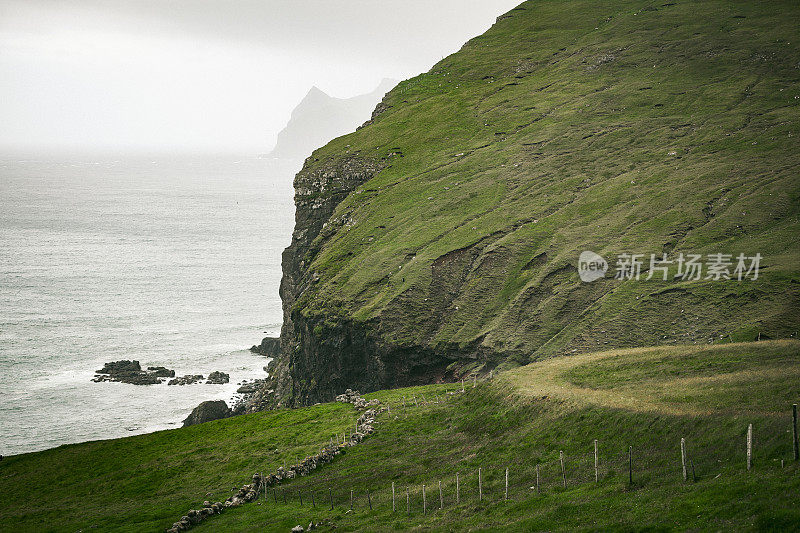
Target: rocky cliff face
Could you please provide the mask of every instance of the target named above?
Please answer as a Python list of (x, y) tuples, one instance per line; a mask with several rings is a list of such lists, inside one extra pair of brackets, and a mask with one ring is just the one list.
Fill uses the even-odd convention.
[(281, 335), (281, 350), (283, 355), (277, 359), (271, 368), (272, 379), (270, 384), (275, 395), (292, 405), (309, 399), (299, 393), (303, 379), (299, 377), (313, 375), (305, 372), (310, 366), (314, 368), (314, 375), (324, 375), (325, 371), (321, 363), (322, 353), (309, 351), (308, 331), (313, 332), (314, 326), (310, 327), (295, 304), (309, 285), (315, 283), (315, 273), (309, 268), (325, 238), (322, 230), (333, 223), (330, 219), (337, 205), (359, 185), (367, 181), (383, 168), (384, 162), (356, 156), (330, 158), (322, 163), (310, 157), (295, 178), (295, 225), (290, 246), (284, 251), (282, 261), (283, 276), (280, 287), (284, 319)]
[(332, 400), (336, 394), (352, 386), (370, 390), (415, 383), (427, 383), (445, 375), (450, 358), (449, 350), (434, 350), (420, 346), (397, 346), (382, 340), (380, 319), (362, 324), (352, 320), (332, 306), (323, 314), (307, 313), (305, 300), (311, 297), (315, 283), (319, 282), (319, 275), (311, 267), (317, 254), (328, 238), (354, 222), (346, 211), (332, 218), (336, 208), (344, 198), (391, 163), (392, 156), (384, 158), (369, 158), (358, 155), (347, 155), (322, 161), (310, 157), (295, 179), (296, 222), (291, 245), (284, 251), (282, 265), (284, 274), (280, 288), (284, 312), (284, 322), (281, 334), (281, 355), (270, 369), (273, 376), (267, 387), (273, 390), (272, 404), (282, 401), (290, 406)]

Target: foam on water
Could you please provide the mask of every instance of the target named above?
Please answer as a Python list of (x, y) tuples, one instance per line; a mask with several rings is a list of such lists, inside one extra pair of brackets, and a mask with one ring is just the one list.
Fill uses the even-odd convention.
[[(106, 160), (0, 157), (0, 428), (0, 454), (9, 455), (80, 441), (117, 437), (175, 427), (202, 400), (234, 398), (239, 381), (265, 377), (267, 360), (246, 350), (267, 334), (278, 335), (282, 315), (277, 289), (280, 278), (280, 255), (290, 238), (293, 220), (291, 181), (297, 164), (239, 157), (111, 158)], [(153, 386), (90, 382), (95, 372), (107, 360), (138, 359), (142, 366), (167, 366), (180, 375), (221, 371), (231, 374), (227, 385)]]

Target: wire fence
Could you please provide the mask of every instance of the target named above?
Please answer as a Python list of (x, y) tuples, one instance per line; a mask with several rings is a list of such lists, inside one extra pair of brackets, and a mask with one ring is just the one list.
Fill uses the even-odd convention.
[[(427, 482), (408, 485), (390, 482), (373, 489), (349, 489), (350, 480), (345, 477), (326, 475), (319, 476), (312, 482), (294, 488), (291, 483), (267, 489), (263, 497), (269, 502), (334, 509), (391, 510), (395, 512), (428, 513), (441, 508), (462, 505), (526, 500), (532, 496), (558, 493), (577, 486), (613, 480), (635, 486), (654, 486), (674, 483), (682, 479), (682, 468), (679, 460), (671, 471), (663, 471), (645, 457), (638, 457), (634, 448), (625, 452), (606, 455), (595, 470), (593, 454), (565, 456), (563, 469), (560, 462), (538, 463), (531, 469), (524, 465), (482, 467), (432, 479)], [(691, 460), (687, 464), (687, 482), (699, 480), (696, 461)], [(718, 468), (713, 476), (709, 470), (703, 470), (704, 476), (716, 477), (722, 470)], [(770, 468), (774, 466), (771, 462), (758, 468)]]
[[(761, 419), (759, 429), (748, 424), (730, 434), (731, 428), (720, 429), (721, 433), (730, 432), (727, 444), (712, 446), (695, 446), (691, 436), (655, 446), (633, 446), (607, 445), (601, 440), (586, 442), (586, 452), (568, 453), (557, 449), (541, 450), (534, 456), (497, 463), (481, 464), (478, 458), (471, 459), (479, 466), (469, 466), (445, 475), (438, 475), (422, 482), (401, 484), (390, 476), (378, 487), (363, 489), (369, 478), (356, 479), (351, 475), (336, 474), (328, 468), (264, 490), (261, 498), (268, 502), (315, 508), (392, 511), (396, 513), (425, 514), (453, 506), (490, 504), (496, 502), (525, 500), (534, 495), (552, 494), (580, 486), (613, 482), (632, 487), (657, 486), (679, 482), (691, 483), (730, 473), (756, 469), (760, 471), (783, 469), (787, 463), (798, 459), (796, 405), (790, 425), (783, 419)], [(409, 410), (419, 407), (445, 407), (448, 395), (432, 398), (405, 398), (405, 405), (389, 406), (389, 413), (402, 418)], [(346, 440), (347, 433), (333, 438), (325, 445)]]

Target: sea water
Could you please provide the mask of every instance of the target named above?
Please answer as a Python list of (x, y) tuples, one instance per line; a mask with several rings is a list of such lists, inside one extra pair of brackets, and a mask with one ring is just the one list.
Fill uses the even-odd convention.
[[(0, 455), (18, 454), (81, 441), (118, 437), (180, 426), (181, 421), (201, 401), (215, 399), (233, 400), (240, 381), (266, 377), (267, 359), (247, 351), (265, 335), (278, 335), (281, 319), (279, 292), (281, 251), (288, 245), (293, 224), (292, 179), (300, 164), (251, 156), (34, 156), (0, 155)], [(227, 385), (146, 386), (90, 381), (106, 361), (139, 360), (142, 366), (167, 366), (178, 374), (207, 374), (216, 370), (231, 374)]]

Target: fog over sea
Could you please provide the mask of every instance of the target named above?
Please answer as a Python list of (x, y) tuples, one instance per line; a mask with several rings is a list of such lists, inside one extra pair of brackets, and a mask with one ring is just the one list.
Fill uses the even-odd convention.
[[(176, 427), (201, 400), (232, 399), (241, 380), (266, 377), (267, 359), (247, 350), (267, 334), (277, 335), (282, 318), (278, 290), (281, 252), (289, 242), (293, 225), (292, 178), (301, 163), (263, 159), (252, 156), (167, 156), (41, 157), (0, 155), (0, 429), (0, 454), (10, 455), (88, 440), (112, 438)], [(105, 362), (133, 358), (145, 366), (166, 366), (180, 375), (224, 371), (232, 376), (228, 385), (141, 386), (119, 383), (93, 383), (92, 376)]]

